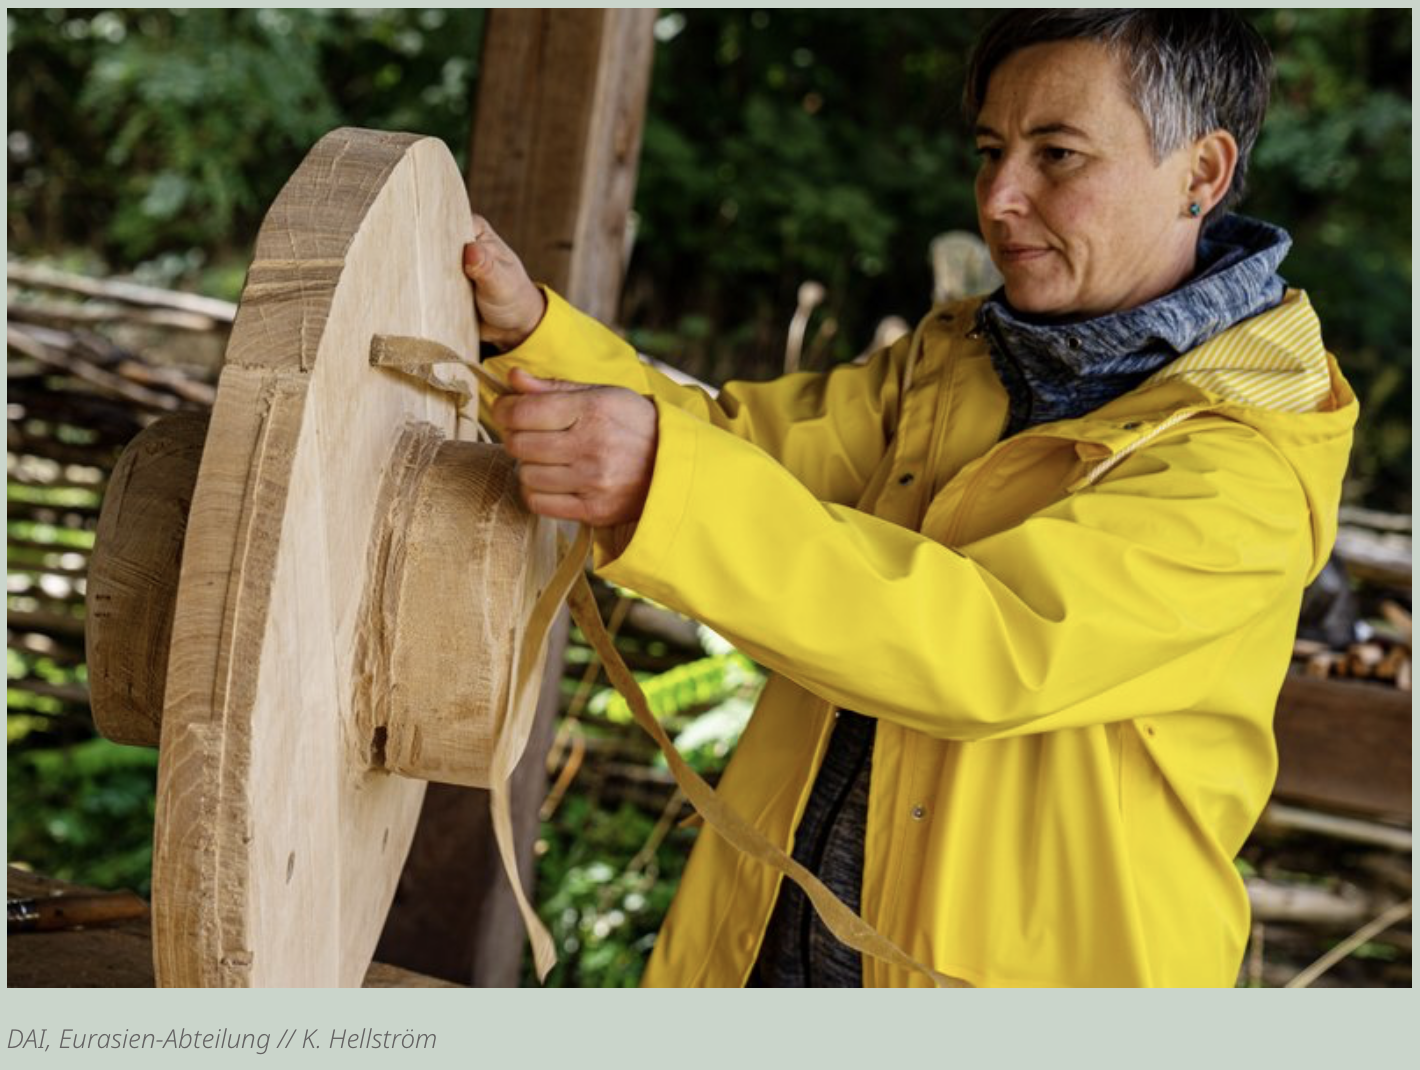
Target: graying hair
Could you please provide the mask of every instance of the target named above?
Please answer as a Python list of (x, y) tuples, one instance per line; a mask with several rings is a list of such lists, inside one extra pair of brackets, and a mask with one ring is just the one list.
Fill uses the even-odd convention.
[(1208, 222), (1230, 209), (1243, 195), (1248, 162), (1266, 111), (1272, 75), (1272, 54), (1259, 34), (1239, 16), (1225, 10), (1141, 9), (1031, 9), (1008, 12), (991, 23), (976, 44), (968, 70), (963, 102), (969, 123), (977, 122), (991, 73), (1012, 53), (1034, 44), (1074, 40), (1095, 41), (1108, 47), (1121, 61), (1133, 103), (1146, 123), (1155, 160), (1160, 161), (1182, 146), (1216, 130), (1226, 130), (1237, 141), (1239, 156), (1230, 188), (1204, 222)]

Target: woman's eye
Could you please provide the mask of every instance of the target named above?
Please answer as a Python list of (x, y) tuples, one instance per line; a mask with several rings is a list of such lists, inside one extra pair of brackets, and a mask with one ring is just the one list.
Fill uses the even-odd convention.
[(1042, 151), (1046, 158), (1052, 162), (1064, 162), (1074, 158), (1077, 154), (1075, 150), (1054, 146), (1046, 146)]
[(977, 145), (975, 150), (977, 155), (984, 160), (995, 161), (1000, 159), (1001, 155), (1001, 150), (998, 146), (984, 145)]

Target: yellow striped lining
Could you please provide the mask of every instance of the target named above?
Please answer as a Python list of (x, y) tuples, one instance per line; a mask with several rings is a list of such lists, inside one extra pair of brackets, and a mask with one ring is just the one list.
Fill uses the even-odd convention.
[(1322, 340), (1319, 322), (1305, 293), (1291, 290), (1278, 307), (1233, 327), (1166, 366), (1147, 380), (1150, 384), (1178, 378), (1233, 401), (1269, 410), (1302, 413), (1318, 411), (1330, 396), (1331, 382), (1327, 356)]

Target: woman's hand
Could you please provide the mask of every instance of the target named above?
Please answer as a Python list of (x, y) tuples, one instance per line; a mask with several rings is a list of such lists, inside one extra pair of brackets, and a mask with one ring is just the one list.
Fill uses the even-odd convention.
[(520, 461), (519, 475), (523, 500), (533, 512), (549, 517), (583, 522), (596, 528), (635, 522), (641, 515), (652, 477), (657, 445), (657, 416), (654, 403), (628, 389), (542, 379), (515, 368), (507, 378), (515, 392), (496, 399), (492, 411), (507, 451)]
[(463, 248), (463, 271), (474, 284), (474, 297), (479, 320), (480, 339), (506, 350), (522, 343), (538, 325), (546, 309), (546, 300), (541, 290), (532, 282), (520, 260), (480, 215), (473, 216), (475, 238)]

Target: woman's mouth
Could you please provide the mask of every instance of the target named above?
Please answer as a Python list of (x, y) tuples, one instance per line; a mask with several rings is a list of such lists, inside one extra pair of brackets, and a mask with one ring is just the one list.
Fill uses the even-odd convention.
[(1048, 247), (1012, 244), (999, 246), (999, 254), (1004, 263), (1024, 263), (1042, 258), (1052, 252)]

